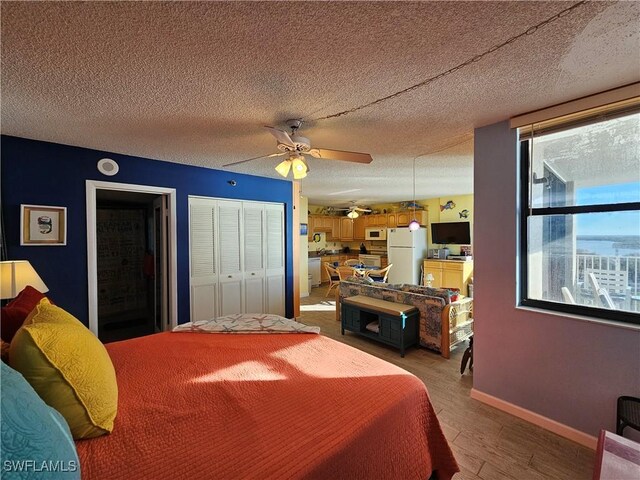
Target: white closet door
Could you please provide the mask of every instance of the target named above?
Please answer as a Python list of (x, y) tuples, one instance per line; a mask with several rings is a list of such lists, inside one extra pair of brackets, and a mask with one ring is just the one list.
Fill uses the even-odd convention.
[(190, 278), (191, 300), (191, 321), (207, 320), (216, 317), (218, 312), (217, 308), (218, 278), (216, 259), (216, 202), (212, 200), (190, 198), (189, 203), (190, 243)]
[(237, 201), (218, 201), (218, 205), (219, 271), (220, 315), (225, 315), (244, 312), (243, 305), (242, 230), (242, 203)]
[(244, 252), (244, 275), (245, 313), (263, 313), (265, 306), (265, 267), (264, 256), (265, 250), (264, 237), (265, 233), (264, 224), (264, 206), (256, 203), (244, 202), (243, 206)]
[(285, 316), (285, 264), (284, 245), (285, 241), (284, 232), (284, 205), (268, 204), (265, 206), (266, 272), (266, 312)]

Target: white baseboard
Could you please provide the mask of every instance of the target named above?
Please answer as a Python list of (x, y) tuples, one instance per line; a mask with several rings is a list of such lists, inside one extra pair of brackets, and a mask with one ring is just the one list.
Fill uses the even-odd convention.
[(588, 448), (595, 450), (597, 445), (597, 438), (526, 409), (506, 401), (472, 388), (470, 396), (474, 399), (517, 417), (582, 445)]

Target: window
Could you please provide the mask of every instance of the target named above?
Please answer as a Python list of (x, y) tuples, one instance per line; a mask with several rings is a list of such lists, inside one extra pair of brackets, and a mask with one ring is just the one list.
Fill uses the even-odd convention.
[(520, 305), (529, 306), (631, 323), (640, 324), (640, 112), (627, 110), (602, 114), (595, 118), (581, 118), (579, 122), (561, 124), (557, 121), (520, 129), (520, 292)]

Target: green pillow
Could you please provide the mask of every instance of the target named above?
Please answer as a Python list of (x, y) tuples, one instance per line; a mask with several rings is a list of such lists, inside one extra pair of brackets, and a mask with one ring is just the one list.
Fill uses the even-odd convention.
[(1, 440), (2, 462), (0, 466), (0, 478), (5, 479), (54, 479), (59, 480), (80, 479), (80, 466), (74, 442), (65, 419), (54, 409), (45, 404), (21, 374), (11, 368), (3, 362), (0, 362), (1, 368), (0, 372), (2, 393), (1, 400)]

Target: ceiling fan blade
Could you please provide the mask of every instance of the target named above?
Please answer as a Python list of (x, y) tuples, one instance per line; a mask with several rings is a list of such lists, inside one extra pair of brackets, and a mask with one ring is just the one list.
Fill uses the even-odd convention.
[(289, 152), (284, 152), (280, 153), (266, 155), (263, 155), (231, 163), (223, 165), (221, 166), (223, 167), (227, 167), (241, 164), (262, 158), (269, 158), (284, 155)]
[(306, 152), (316, 158), (320, 158), (324, 159), (346, 161), (350, 162), (363, 163), (367, 164), (372, 162), (372, 158), (370, 154), (362, 153), (318, 148), (314, 148)]
[(268, 129), (271, 134), (277, 139), (278, 143), (286, 145), (291, 147), (295, 149), (295, 145), (293, 141), (287, 133), (281, 130), (268, 126), (264, 126), (264, 128)]

